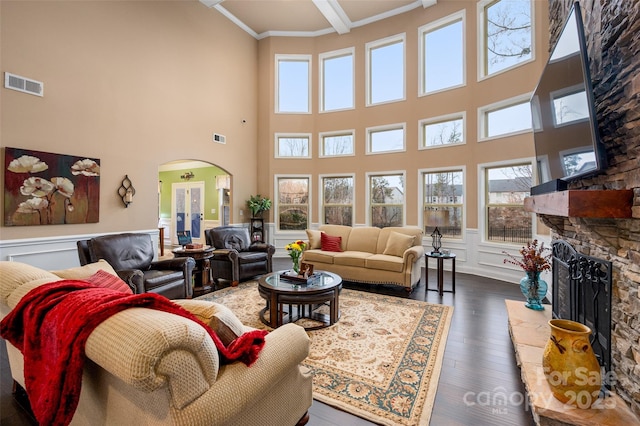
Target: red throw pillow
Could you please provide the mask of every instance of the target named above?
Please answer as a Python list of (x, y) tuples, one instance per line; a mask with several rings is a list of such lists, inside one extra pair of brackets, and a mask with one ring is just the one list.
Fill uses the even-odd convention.
[(338, 252), (342, 252), (341, 245), (341, 236), (330, 236), (323, 232), (321, 234), (321, 249), (325, 251)]
[(132, 289), (121, 279), (117, 276), (115, 276), (101, 269), (94, 274), (88, 278), (85, 279), (85, 281), (100, 287), (108, 288), (130, 294), (134, 294), (133, 293)]

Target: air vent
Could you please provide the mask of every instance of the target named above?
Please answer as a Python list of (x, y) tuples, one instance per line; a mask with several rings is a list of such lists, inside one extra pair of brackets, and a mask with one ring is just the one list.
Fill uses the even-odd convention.
[(217, 143), (224, 144), (226, 144), (226, 138), (225, 136), (220, 134), (214, 133), (213, 136), (213, 141)]
[(6, 88), (42, 97), (43, 95), (43, 83), (38, 81), (5, 72), (5, 88)]

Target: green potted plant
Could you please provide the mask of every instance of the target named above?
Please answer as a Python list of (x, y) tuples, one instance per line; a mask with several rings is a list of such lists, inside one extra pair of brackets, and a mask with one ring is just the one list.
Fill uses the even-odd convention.
[(272, 202), (268, 197), (263, 197), (259, 194), (255, 195), (252, 195), (248, 201), (247, 199), (247, 206), (251, 211), (253, 217), (261, 217), (263, 212), (267, 211), (272, 207)]

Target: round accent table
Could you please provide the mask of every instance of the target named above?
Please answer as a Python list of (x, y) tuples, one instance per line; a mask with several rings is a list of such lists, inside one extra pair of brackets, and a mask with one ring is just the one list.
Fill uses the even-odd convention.
[[(425, 291), (432, 290), (438, 291), (439, 295), (442, 296), (444, 291), (448, 292), (455, 293), (455, 265), (456, 255), (452, 253), (446, 254), (431, 252), (426, 252), (425, 255)], [(429, 289), (429, 266), (428, 264), (431, 257), (437, 260), (437, 289)], [(444, 290), (444, 260), (451, 260), (452, 264), (452, 286), (451, 290)]]
[(211, 262), (210, 260), (213, 256), (214, 247), (207, 246), (197, 249), (190, 249), (178, 248), (171, 251), (175, 257), (192, 257), (195, 261), (195, 267), (193, 271), (194, 278), (193, 281), (193, 296), (200, 296), (214, 290), (213, 282), (211, 276)]
[[(263, 323), (273, 328), (304, 318), (308, 318), (320, 322), (320, 325), (305, 327), (306, 331), (327, 327), (337, 322), (340, 316), (339, 305), (339, 294), (342, 288), (342, 278), (336, 274), (324, 271), (316, 271), (308, 283), (302, 283), (280, 276), (286, 271), (279, 271), (264, 275), (259, 280), (259, 295), (266, 300), (266, 307), (260, 311), (260, 317)], [(314, 312), (322, 304), (329, 306), (329, 314)], [(289, 307), (285, 313), (285, 305)], [(265, 317), (268, 310), (269, 316)]]

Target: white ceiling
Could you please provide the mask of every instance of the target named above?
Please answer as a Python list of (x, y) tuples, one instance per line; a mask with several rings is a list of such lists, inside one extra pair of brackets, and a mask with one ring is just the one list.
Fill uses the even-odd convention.
[(438, 0), (199, 0), (202, 4), (216, 9), (250, 34), (257, 39), (274, 36), (312, 37), (336, 32), (340, 34), (348, 33), (352, 28), (364, 25), (420, 7), (425, 8), (435, 4)]

